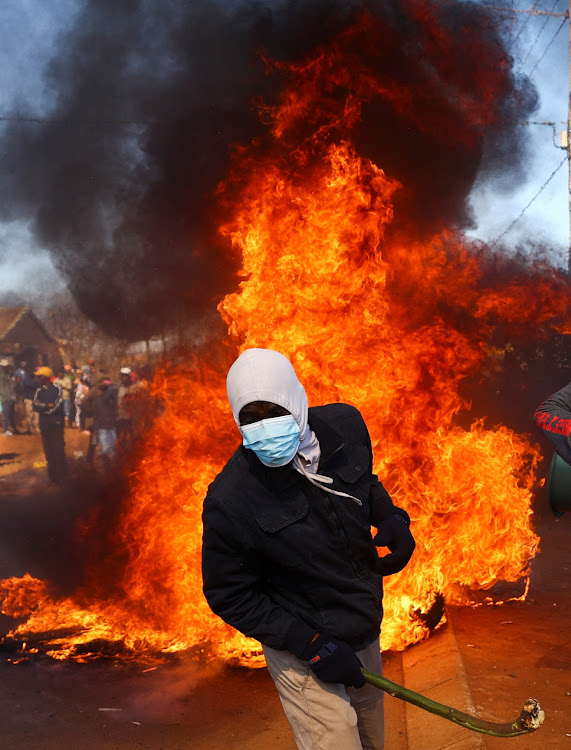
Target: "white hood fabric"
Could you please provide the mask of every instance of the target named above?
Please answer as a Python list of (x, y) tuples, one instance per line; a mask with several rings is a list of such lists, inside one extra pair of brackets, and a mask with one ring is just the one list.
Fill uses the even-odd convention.
[(253, 348), (244, 351), (232, 365), (227, 376), (227, 391), (235, 422), (239, 427), (239, 412), (245, 405), (257, 401), (264, 401), (274, 403), (284, 408), (293, 415), (303, 436), (307, 426), (308, 401), (305, 390), (299, 381), (292, 365), (285, 356), (274, 350)]
[(310, 481), (329, 493), (349, 498), (360, 504), (360, 500), (350, 495), (322, 486), (334, 482), (331, 478), (317, 473), (320, 455), (320, 447), (318, 439), (308, 424), (308, 402), (305, 390), (299, 381), (291, 362), (283, 355), (273, 350), (253, 348), (244, 351), (232, 365), (227, 376), (227, 392), (235, 421), (239, 428), (239, 412), (246, 405), (255, 401), (265, 401), (281, 406), (291, 413), (300, 428), (300, 442), (297, 453), (293, 461), (293, 467)]

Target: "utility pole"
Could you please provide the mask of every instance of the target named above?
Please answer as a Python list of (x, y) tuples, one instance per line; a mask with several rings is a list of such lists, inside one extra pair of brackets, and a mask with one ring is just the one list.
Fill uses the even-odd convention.
[(568, 13), (569, 39), (569, 83), (568, 116), (565, 143), (560, 144), (567, 150), (569, 185), (569, 243), (568, 266), (568, 274), (571, 278), (571, 0), (569, 0)]
[(569, 62), (568, 85), (568, 117), (565, 130), (560, 133), (560, 148), (566, 151), (568, 163), (568, 194), (569, 233), (568, 266), (568, 277), (571, 281), (571, 0), (568, 0), (568, 9), (566, 14), (569, 27)]

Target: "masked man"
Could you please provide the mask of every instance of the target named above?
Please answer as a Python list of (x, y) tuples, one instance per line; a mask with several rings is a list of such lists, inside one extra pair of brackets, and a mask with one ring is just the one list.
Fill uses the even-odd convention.
[(67, 465), (64, 438), (64, 410), (62, 389), (52, 382), (53, 373), (49, 367), (42, 366), (37, 369), (35, 374), (38, 379), (40, 386), (36, 391), (33, 400), (33, 410), (39, 414), (39, 425), (46, 462), (49, 479), (56, 484), (61, 484), (67, 476)]
[[(228, 397), (243, 442), (210, 487), (204, 503), (203, 568), (204, 593), (213, 611), (234, 628), (262, 643), (266, 661), (299, 749), (306, 750), (380, 750), (383, 746), (383, 692), (365, 683), (360, 666), (381, 674), (379, 638), (382, 615), (383, 576), (399, 572), (409, 561), (415, 546), (406, 511), (396, 508), (373, 472), (370, 435), (357, 408), (340, 403), (308, 408), (306, 393), (288, 359), (274, 350), (248, 349), (233, 364), (227, 376)], [(378, 528), (377, 544), (390, 547), (391, 554), (379, 559), (370, 526)]]

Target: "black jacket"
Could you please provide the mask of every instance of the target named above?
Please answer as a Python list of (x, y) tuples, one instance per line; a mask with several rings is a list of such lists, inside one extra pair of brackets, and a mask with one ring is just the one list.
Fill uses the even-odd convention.
[(203, 576), (205, 596), (213, 611), (236, 629), (275, 649), (291, 651), (299, 656), (316, 632), (327, 633), (345, 641), (358, 651), (378, 638), (382, 616), (382, 577), (376, 570), (378, 555), (369, 530), (397, 512), (388, 494), (372, 471), (372, 452), (369, 434), (359, 411), (345, 403), (309, 408), (309, 423), (320, 442), (321, 458), (318, 472), (334, 478), (331, 488), (348, 493), (360, 499), (362, 506), (351, 499), (330, 494), (315, 486), (289, 465), (280, 469), (264, 467), (253, 452), (240, 447), (208, 489), (203, 511)]
[(63, 429), (64, 423), (64, 414), (63, 397), (61, 388), (53, 383), (38, 388), (35, 393), (33, 400), (33, 410), (39, 413), (39, 424), (40, 430), (46, 429), (57, 426)]
[(570, 383), (544, 401), (537, 409), (534, 415), (534, 422), (544, 435), (552, 444), (555, 450), (567, 463), (571, 464), (571, 383)]
[(93, 423), (94, 429), (115, 429), (117, 421), (117, 402), (118, 390), (117, 386), (110, 384), (107, 388), (103, 389), (99, 388), (99, 394), (95, 401)]
[(24, 371), (20, 385), (20, 389), (22, 393), (24, 399), (31, 400), (33, 399), (37, 389), (38, 389), (39, 383), (37, 378), (29, 373)]

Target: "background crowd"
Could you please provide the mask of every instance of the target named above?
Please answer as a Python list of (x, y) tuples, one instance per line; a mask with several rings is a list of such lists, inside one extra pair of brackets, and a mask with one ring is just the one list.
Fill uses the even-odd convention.
[(76, 429), (85, 434), (87, 443), (86, 455), (88, 464), (93, 465), (97, 450), (105, 469), (110, 469), (119, 456), (128, 452), (148, 427), (150, 416), (150, 401), (148, 383), (144, 372), (124, 365), (116, 375), (97, 365), (93, 359), (79, 368), (68, 363), (55, 373), (47, 366), (35, 367), (26, 362), (20, 362), (17, 368), (5, 359), (0, 361), (0, 405), (3, 436), (9, 438), (20, 435), (41, 434), (50, 481), (60, 484), (66, 479), (68, 472), (65, 451), (64, 429)]

